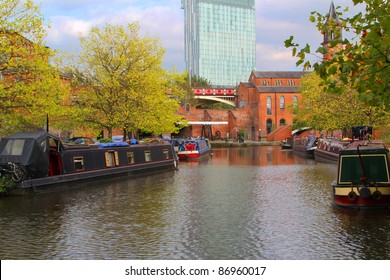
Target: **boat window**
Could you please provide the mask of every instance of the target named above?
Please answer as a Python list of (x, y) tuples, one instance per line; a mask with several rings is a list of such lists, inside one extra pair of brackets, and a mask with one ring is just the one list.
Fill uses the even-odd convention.
[(109, 151), (105, 153), (106, 166), (108, 167), (112, 167), (119, 166), (119, 161), (118, 152), (116, 151)]
[(169, 159), (169, 153), (168, 149), (164, 149), (163, 151), (164, 157), (165, 159)]
[(84, 171), (84, 160), (82, 156), (80, 157), (75, 157), (73, 158), (74, 166), (75, 171)]
[(147, 162), (151, 161), (151, 153), (152, 152), (148, 151), (143, 152), (145, 153), (145, 161)]
[(1, 153), (3, 155), (10, 155), (21, 156), (22, 154), (25, 142), (25, 140), (23, 139), (10, 139), (7, 143), (4, 149)]
[(134, 152), (127, 152), (127, 163), (129, 164), (133, 164), (135, 163)]
[[(388, 168), (385, 155), (362, 155), (362, 159), (364, 167), (366, 174), (367, 182), (378, 182), (376, 183), (385, 182), (389, 182)], [(340, 183), (358, 183), (363, 176), (363, 171), (361, 167), (360, 160), (358, 156), (341, 156), (341, 170), (339, 179)]]

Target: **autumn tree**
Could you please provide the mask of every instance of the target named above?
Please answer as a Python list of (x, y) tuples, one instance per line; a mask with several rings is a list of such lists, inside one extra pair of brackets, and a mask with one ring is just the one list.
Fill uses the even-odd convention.
[(63, 96), (67, 91), (66, 85), (61, 82), (59, 73), (49, 62), (54, 52), (45, 46), (46, 31), (47, 27), (38, 6), (34, 5), (32, 0), (21, 1), (17, 0), (7, 0), (0, 3), (0, 34), (1, 38), (0, 49), (0, 134), (6, 134), (21, 130), (42, 128), (46, 123), (46, 116), (60, 113)]
[(347, 88), (342, 95), (325, 91), (324, 86), (321, 86), (321, 79), (314, 71), (302, 77), (302, 82), (300, 88), (302, 96), (297, 107), (293, 109), (297, 119), (302, 126), (309, 126), (318, 130), (324, 130), (331, 131), (341, 129), (347, 129), (353, 126), (360, 125), (365, 125), (374, 126), (382, 124), (388, 116), (384, 110), (376, 106), (369, 106), (364, 102), (358, 98), (358, 94), (355, 89)]
[[(345, 89), (352, 87), (357, 92), (360, 99), (364, 102), (370, 105), (390, 110), (390, 16), (390, 3), (386, 0), (353, 0), (354, 5), (365, 4), (365, 11), (357, 14), (351, 17), (343, 17), (343, 13), (348, 12), (348, 7), (342, 13), (339, 6), (337, 8), (339, 17), (343, 30), (354, 34), (353, 38), (336, 38), (331, 44), (329, 49), (334, 49), (337, 46), (342, 46), (332, 56), (330, 60), (311, 63), (307, 56), (312, 53), (310, 45), (306, 44), (302, 49), (298, 43), (293, 42), (294, 36), (284, 42), (286, 47), (291, 47), (293, 51), (293, 55), (298, 58), (297, 65), (304, 65), (305, 69), (313, 67), (314, 71), (321, 77), (327, 90), (336, 93), (343, 93)], [(324, 32), (328, 30), (337, 34), (339, 26), (338, 22), (327, 22), (327, 16), (313, 11), (309, 20), (317, 24), (318, 31)], [(319, 46), (316, 52), (322, 55), (330, 51), (323, 46)], [(337, 82), (333, 77), (338, 76)]]
[(178, 128), (177, 124), (182, 121), (180, 116), (175, 113), (179, 106), (178, 99), (183, 92), (174, 81), (173, 74), (166, 72), (162, 67), (162, 60), (165, 52), (158, 39), (145, 36), (141, 38), (139, 24), (135, 22), (124, 26), (107, 24), (102, 27), (93, 27), (87, 35), (80, 38), (81, 51), (72, 70), (74, 80), (78, 82), (77, 89), (77, 102), (80, 106), (80, 115), (86, 123), (99, 129), (106, 128), (111, 138), (113, 128), (124, 129), (130, 131), (140, 130), (152, 133), (177, 132)]

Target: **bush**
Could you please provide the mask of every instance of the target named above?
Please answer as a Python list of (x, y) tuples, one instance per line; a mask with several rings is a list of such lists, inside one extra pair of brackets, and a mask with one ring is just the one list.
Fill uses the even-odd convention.
[(99, 142), (102, 143), (112, 143), (113, 142), (112, 139), (100, 139)]
[(0, 194), (5, 194), (15, 186), (15, 183), (10, 177), (0, 176)]

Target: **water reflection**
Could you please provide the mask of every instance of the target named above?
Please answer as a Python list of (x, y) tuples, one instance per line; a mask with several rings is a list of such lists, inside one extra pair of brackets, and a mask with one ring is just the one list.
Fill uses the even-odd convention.
[(284, 151), (277, 147), (249, 147), (245, 148), (213, 149), (213, 156), (199, 162), (182, 162), (179, 170), (122, 181), (103, 182), (77, 189), (32, 197), (13, 197), (0, 199), (0, 259), (390, 259), (389, 247), (390, 211), (348, 211), (332, 206), (330, 183), (334, 178), (336, 166), (332, 164), (323, 164), (294, 155), (291, 151)]
[(312, 160), (297, 156), (293, 154), (292, 150), (282, 150), (281, 148), (272, 146), (261, 146), (259, 147), (245, 147), (241, 148), (219, 149), (213, 149), (213, 164), (228, 165), (249, 165), (254, 166), (282, 165), (303, 164), (312, 161)]

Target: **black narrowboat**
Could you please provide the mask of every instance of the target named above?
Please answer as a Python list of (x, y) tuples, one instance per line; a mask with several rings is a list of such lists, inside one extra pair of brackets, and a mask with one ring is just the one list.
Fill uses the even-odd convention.
[(126, 142), (112, 143), (101, 143), (90, 145), (67, 145), (55, 136), (43, 131), (37, 132), (27, 132), (17, 133), (3, 138), (0, 142), (0, 177), (8, 178), (14, 182), (12, 187), (6, 191), (10, 194), (19, 194), (36, 193), (43, 190), (48, 191), (60, 186), (65, 188), (75, 182), (84, 181), (88, 182), (108, 178), (113, 178), (121, 176), (129, 176), (141, 173), (146, 173), (154, 171), (171, 170), (178, 169), (178, 158), (173, 146), (169, 143), (142, 144), (130, 145)]

